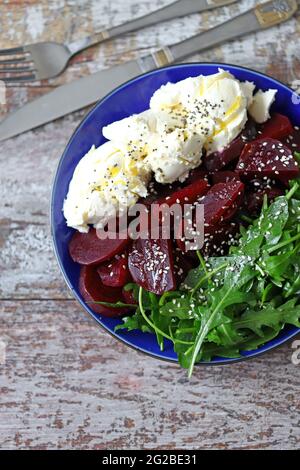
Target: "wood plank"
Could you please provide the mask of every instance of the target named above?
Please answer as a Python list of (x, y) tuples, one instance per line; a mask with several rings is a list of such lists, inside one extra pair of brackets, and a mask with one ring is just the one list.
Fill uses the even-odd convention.
[(0, 448), (37, 449), (73, 448), (78, 449), (133, 449), (137, 448), (184, 449), (226, 448), (237, 449), (299, 449), (299, 369), (291, 363), (291, 348), (287, 345), (256, 360), (225, 367), (197, 368), (192, 379), (188, 381), (186, 372), (173, 364), (161, 362), (134, 351), (112, 338), (82, 313), (74, 301), (20, 302), (1, 302), (0, 321), (0, 341), (6, 345), (6, 359), (0, 370)]
[[(210, 448), (227, 449), (292, 449), (299, 448), (299, 368), (291, 363), (292, 348), (287, 345), (256, 360), (228, 367), (198, 368), (191, 380), (176, 365), (161, 362), (131, 350), (102, 331), (71, 298), (58, 269), (51, 245), (49, 221), (49, 204), (52, 179), (60, 156), (70, 136), (86, 112), (82, 111), (1, 144), (0, 163), (0, 449), (37, 449), (73, 448), (84, 449), (131, 449), (140, 448), (183, 449)], [(41, 40), (70, 41), (145, 13), (167, 4), (171, 0), (116, 0), (112, 3), (96, 0), (73, 2), (66, 0), (7, 0), (1, 4), (0, 29), (0, 49)], [(178, 41), (211, 27), (255, 5), (256, 0), (244, 0), (231, 6), (208, 13), (180, 19), (116, 39), (82, 53), (74, 59), (65, 73), (49, 82), (10, 86), (7, 90), (7, 109), (11, 110), (63, 83), (149, 52), (163, 45)], [(288, 83), (300, 78), (299, 43), (299, 13), (295, 19), (276, 28), (229, 43), (190, 58), (192, 60), (232, 62), (266, 72)]]
[(64, 298), (70, 296), (61, 276), (54, 256), (50, 234), (49, 217), (51, 186), (57, 164), (69, 137), (83, 115), (79, 114), (65, 119), (63, 127), (58, 124), (50, 124), (37, 131), (28, 133), (5, 142), (0, 157), (0, 195), (2, 203), (0, 221), (0, 298)]
[[(3, 33), (0, 39), (0, 48), (10, 47), (15, 45), (45, 40), (65, 42), (85, 36), (103, 28), (124, 22), (135, 16), (141, 15), (171, 2), (165, 1), (143, 2), (116, 0), (112, 9), (107, 3), (96, 0), (86, 0), (83, 5), (71, 4), (65, 0), (60, 1), (56, 0), (39, 2), (20, 0), (17, 7), (12, 7), (9, 3), (2, 6), (0, 26)], [(49, 90), (53, 87), (87, 74), (145, 54), (161, 46), (179, 41), (212, 27), (252, 7), (257, 3), (253, 0), (245, 0), (236, 4), (209, 12), (182, 18), (115, 39), (86, 51), (74, 59), (64, 74), (47, 82), (24, 85), (10, 85), (8, 92), (8, 109), (13, 110), (22, 103)], [(191, 57), (189, 61), (214, 61), (231, 63), (234, 57), (234, 63), (254, 68), (271, 74), (285, 82), (290, 82), (299, 76), (300, 64), (298, 59), (299, 15), (298, 20), (294, 19), (275, 28), (246, 37)]]

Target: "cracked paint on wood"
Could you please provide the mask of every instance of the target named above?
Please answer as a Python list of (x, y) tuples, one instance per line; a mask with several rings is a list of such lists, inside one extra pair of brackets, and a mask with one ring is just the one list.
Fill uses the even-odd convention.
[[(138, 353), (118, 342), (100, 329), (71, 298), (59, 272), (52, 250), (49, 222), (49, 204), (52, 179), (59, 159), (70, 136), (86, 112), (81, 111), (1, 144), (0, 164), (0, 449), (39, 449), (71, 448), (84, 449), (132, 449), (136, 448), (185, 449), (256, 449), (299, 449), (299, 367), (291, 363), (292, 348), (288, 345), (253, 361), (226, 367), (198, 368), (190, 381), (176, 365), (160, 362)], [(145, 13), (169, 2), (163, 1), (116, 0), (112, 3), (100, 0), (7, 0), (1, 3), (0, 30), (0, 48), (41, 40), (70, 41)], [(7, 91), (7, 108), (11, 110), (58, 85), (87, 74), (139, 56), (166, 44), (184, 39), (252, 7), (257, 1), (243, 0), (234, 5), (211, 12), (180, 19), (122, 37), (86, 51), (74, 59), (65, 73), (49, 82), (10, 86)], [(237, 40), (190, 58), (196, 60), (232, 62), (266, 72), (287, 83), (300, 78), (299, 44), (300, 32), (299, 14), (296, 18), (279, 27)]]
[(137, 448), (156, 449), (212, 449), (299, 448), (299, 368), (291, 363), (291, 348), (287, 345), (256, 360), (230, 366), (197, 368), (191, 380), (187, 379), (186, 372), (176, 365), (158, 361), (131, 350), (95, 326), (74, 301), (61, 300), (53, 301), (3, 301), (0, 328), (0, 339), (6, 343), (6, 363), (1, 366), (0, 393), (0, 434), (2, 448), (27, 448), (44, 449), (67, 448), (94, 449), (133, 449)]

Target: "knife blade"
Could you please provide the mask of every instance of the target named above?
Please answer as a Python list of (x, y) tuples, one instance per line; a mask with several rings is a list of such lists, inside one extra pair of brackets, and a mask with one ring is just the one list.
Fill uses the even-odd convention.
[(83, 49), (115, 37), (166, 21), (195, 13), (199, 13), (235, 3), (238, 0), (177, 0), (146, 15), (136, 18), (119, 25), (109, 28), (85, 38), (79, 39), (67, 44), (67, 46), (72, 53), (76, 53), (82, 51)]
[(106, 96), (110, 91), (138, 75), (156, 68), (163, 67), (197, 52), (213, 47), (225, 41), (231, 40), (253, 32), (265, 29), (287, 20), (293, 16), (298, 9), (297, 0), (271, 0), (256, 7), (240, 15), (205, 32), (194, 36), (184, 41), (162, 49), (142, 58), (125, 63), (109, 69), (100, 71), (91, 75), (61, 86), (50, 92), (26, 104), (6, 117), (0, 124), (0, 141), (7, 139), (40, 126), (63, 116), (92, 104)]
[(237, 2), (237, 0), (177, 0), (169, 4), (142, 17), (139, 17), (127, 22), (109, 29), (105, 30), (106, 35), (110, 38), (139, 29), (147, 27), (157, 23), (192, 14), (210, 10)]

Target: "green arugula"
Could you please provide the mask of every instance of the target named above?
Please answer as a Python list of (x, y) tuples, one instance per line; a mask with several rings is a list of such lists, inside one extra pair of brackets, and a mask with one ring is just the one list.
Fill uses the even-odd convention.
[(237, 245), (231, 248), (228, 255), (223, 257), (210, 257), (205, 261), (198, 252), (199, 266), (189, 272), (185, 280), (177, 291), (165, 293), (161, 298), (143, 289), (131, 284), (128, 288), (133, 289), (138, 304), (133, 315), (123, 318), (123, 323), (115, 328), (155, 333), (159, 347), (163, 349), (165, 340), (171, 341), (178, 356), (180, 364), (187, 369), (190, 377), (196, 363), (203, 360), (209, 361), (216, 356), (238, 359), (243, 351), (254, 350), (277, 336), (286, 325), (300, 326), (300, 179), (292, 182), (285, 196), (280, 196), (269, 206), (265, 200), (259, 217), (252, 221), (247, 218), (248, 228), (241, 226), (241, 233)]

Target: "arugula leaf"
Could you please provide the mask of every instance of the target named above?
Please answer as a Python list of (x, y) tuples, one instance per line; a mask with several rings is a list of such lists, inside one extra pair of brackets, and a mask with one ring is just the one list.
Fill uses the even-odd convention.
[(127, 317), (123, 317), (122, 322), (123, 320), (123, 324), (119, 324), (115, 327), (115, 331), (125, 329), (128, 331), (139, 330), (143, 332), (146, 332), (153, 333), (153, 329), (147, 324), (140, 313), (139, 309), (137, 309), (134, 315)]
[(238, 330), (243, 329), (250, 329), (259, 336), (263, 338), (264, 334), (263, 327), (268, 327), (277, 331), (281, 327), (285, 324), (289, 324), (300, 328), (300, 305), (296, 305), (298, 299), (295, 298), (276, 308), (271, 304), (267, 305), (262, 309), (258, 310), (249, 310), (242, 314), (241, 318), (233, 321), (233, 327)]
[(183, 298), (174, 298), (171, 303), (170, 301), (161, 307), (159, 312), (161, 316), (172, 318), (177, 318), (182, 320), (185, 319), (196, 318), (197, 314), (195, 310), (196, 301), (191, 301), (189, 297), (184, 296)]
[(245, 351), (254, 350), (263, 344), (275, 338), (279, 333), (281, 328), (277, 331), (272, 329), (266, 330), (263, 338), (259, 337), (252, 333), (245, 337), (241, 336), (240, 340), (234, 345), (230, 346), (219, 346), (212, 343), (208, 343), (204, 344), (201, 358), (205, 361), (210, 361), (217, 356), (227, 358), (232, 358), (232, 359), (241, 357), (241, 352)]
[(238, 331), (231, 327), (231, 323), (224, 323), (213, 330), (208, 334), (207, 339), (209, 342), (213, 342), (219, 345), (226, 347), (230, 347), (234, 346), (239, 343), (243, 339), (243, 335)]
[(290, 278), (286, 282), (283, 287), (283, 294), (285, 298), (291, 297), (293, 295), (300, 295), (300, 280), (299, 265), (295, 264), (294, 267), (295, 268), (294, 272)]
[(282, 235), (284, 229), (289, 217), (289, 207), (287, 199), (283, 196), (279, 196), (262, 214), (259, 220), (258, 224), (261, 230), (265, 235), (265, 239), (268, 246), (276, 245), (280, 239)]
[(162, 335), (160, 331), (164, 331), (168, 326), (168, 322), (164, 317), (160, 315), (159, 305), (158, 300), (156, 295), (150, 292), (148, 293), (151, 304), (151, 313), (150, 318), (153, 323), (157, 327), (158, 327), (155, 331), (156, 337), (161, 350), (165, 349), (164, 348), (164, 335)]
[(294, 199), (294, 198), (290, 200), (289, 205), (289, 218), (287, 223), (286, 225), (286, 229), (295, 230), (296, 227), (298, 232), (299, 232), (300, 218), (300, 201), (297, 199)]
[(182, 290), (190, 290), (194, 288), (198, 283), (200, 278), (202, 278), (206, 273), (201, 265), (196, 268), (190, 270), (186, 278), (182, 284), (181, 287)]
[(300, 307), (298, 297), (300, 289), (300, 181), (291, 183), (291, 188), (285, 196), (279, 196), (269, 207), (266, 198), (259, 218), (253, 221), (247, 220), (251, 224), (247, 228), (241, 227), (241, 233), (237, 245), (230, 248), (228, 256), (207, 258), (206, 262), (198, 252), (200, 266), (190, 271), (178, 291), (167, 292), (160, 298), (132, 284), (130, 286), (139, 302), (134, 315), (123, 319), (123, 324), (116, 329), (126, 328), (128, 330), (138, 329), (142, 331), (155, 333), (159, 346), (163, 348), (165, 339), (172, 341), (181, 365), (189, 370), (190, 377), (196, 362), (203, 360), (210, 360), (215, 356), (238, 358), (242, 351), (255, 349), (277, 336), (285, 325), (293, 325), (300, 328)]
[(226, 268), (227, 275), (224, 275), (224, 285), (221, 289), (213, 290), (211, 288), (209, 295), (211, 304), (207, 310), (206, 308), (201, 316), (201, 324), (195, 340), (195, 344), (192, 353), (189, 368), (189, 377), (192, 375), (193, 369), (200, 350), (208, 334), (211, 330), (224, 322), (224, 310), (230, 305), (245, 301), (245, 297), (236, 291), (247, 283), (255, 273), (246, 262), (247, 257), (243, 257), (242, 261), (239, 256), (240, 262)]
[(299, 165), (300, 163), (300, 153), (298, 152), (294, 152), (294, 157), (298, 163)]
[(270, 256), (263, 256), (261, 264), (265, 273), (269, 275), (273, 283), (275, 283), (279, 287), (281, 287), (284, 280), (284, 274), (287, 270), (289, 266), (293, 261), (293, 257), (291, 256), (292, 252), (289, 251), (280, 255)]

